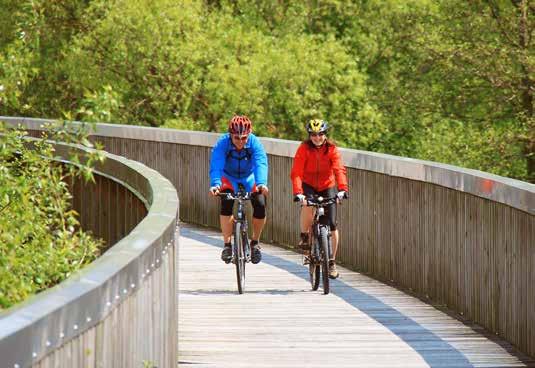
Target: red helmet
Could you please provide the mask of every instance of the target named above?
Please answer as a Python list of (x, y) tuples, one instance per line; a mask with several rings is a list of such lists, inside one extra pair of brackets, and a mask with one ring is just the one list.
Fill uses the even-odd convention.
[(236, 115), (229, 121), (229, 125), (228, 129), (231, 134), (246, 135), (250, 133), (252, 129), (252, 123), (250, 119), (246, 116), (242, 116)]

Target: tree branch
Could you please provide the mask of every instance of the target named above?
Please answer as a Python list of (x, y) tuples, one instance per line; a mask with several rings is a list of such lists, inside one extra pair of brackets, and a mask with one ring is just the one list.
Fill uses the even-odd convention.
[(491, 12), (492, 18), (494, 18), (498, 26), (498, 28), (503, 36), (508, 42), (516, 47), (520, 47), (520, 45), (508, 34), (506, 29), (502, 21), (502, 18), (499, 9), (499, 7), (494, 1), (490, 0), (486, 0), (487, 3)]

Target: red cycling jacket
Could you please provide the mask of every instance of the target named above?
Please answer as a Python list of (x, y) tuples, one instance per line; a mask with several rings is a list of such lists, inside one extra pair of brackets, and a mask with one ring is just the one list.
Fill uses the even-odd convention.
[(302, 182), (311, 186), (317, 191), (322, 191), (337, 185), (339, 190), (348, 191), (348, 183), (346, 173), (346, 169), (342, 162), (340, 153), (336, 146), (332, 144), (325, 144), (319, 147), (313, 146), (305, 141), (299, 146), (294, 158), (291, 174), (294, 195), (303, 193)]

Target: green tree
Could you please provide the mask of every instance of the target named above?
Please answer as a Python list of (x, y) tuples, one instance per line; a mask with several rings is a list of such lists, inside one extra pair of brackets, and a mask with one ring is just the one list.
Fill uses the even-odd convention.
[(69, 51), (71, 42), (75, 36), (90, 29), (106, 13), (109, 3), (101, 0), (60, 0), (56, 1), (38, 0), (0, 0), (0, 17), (6, 24), (0, 37), (0, 115), (19, 115), (58, 118), (71, 111), (77, 97), (64, 72), (64, 57)]
[[(214, 8), (200, 2), (163, 0), (154, 1), (137, 0), (117, 3), (98, 27), (73, 42), (66, 72), (73, 84), (92, 92), (83, 95), (102, 96), (102, 85), (111, 86), (115, 99), (113, 115), (116, 120), (123, 122), (218, 131), (222, 130), (230, 116), (235, 113), (245, 113), (254, 118), (257, 134), (297, 139), (302, 137), (304, 122), (311, 117), (326, 117), (333, 122), (335, 138), (344, 144), (369, 150), (385, 131), (380, 115), (369, 101), (365, 75), (360, 72), (354, 60), (335, 38), (284, 32), (277, 38), (268, 33), (269, 27), (263, 23), (255, 27), (232, 8), (221, 4)], [(86, 113), (90, 110), (85, 106), (78, 111)]]
[[(263, 135), (293, 139), (302, 139), (304, 121), (312, 117), (326, 118), (333, 123), (333, 135), (340, 143), (351, 147), (456, 164), (534, 181), (533, 54), (532, 39), (534, 6), (529, 0), (454, 0), (446, 2), (427, 0), (316, 0), (301, 2), (282, 0), (153, 0), (84, 0), (51, 2), (43, 0), (0, 0), (0, 10), (7, 33), (0, 35), (0, 114), (52, 117), (62, 116), (85, 121), (101, 121), (215, 131), (223, 130), (226, 120), (234, 113), (248, 113), (255, 122), (256, 132)], [(487, 137), (489, 146), (504, 154), (512, 165), (483, 147), (478, 137)], [(455, 132), (455, 141), (446, 133), (448, 126)]]
[[(341, 1), (326, 0), (314, 2), (318, 6), (310, 10), (313, 21), (309, 31), (334, 33), (351, 51), (368, 77), (371, 101), (383, 116), (389, 132), (383, 136), (378, 149), (391, 153), (457, 164), (527, 180), (534, 180), (534, 141), (535, 127), (533, 118), (534, 64), (534, 50), (532, 42), (534, 6), (528, 0), (496, 1), (487, 0), (435, 2), (427, 1), (359, 1), (343, 7)], [(457, 133), (455, 143), (447, 136), (440, 138), (448, 125)], [(488, 137), (487, 146), (495, 149), (494, 154), (483, 148), (478, 137)], [(468, 149), (455, 149), (460, 145)]]
[(518, 152), (525, 162), (524, 177), (535, 182), (535, 122), (533, 113), (534, 109), (535, 73), (535, 49), (532, 43), (534, 24), (535, 7), (527, 0), (496, 1), (492, 0), (475, 0), (470, 2), (458, 1), (442, 3), (440, 11), (441, 18), (436, 20), (438, 24), (424, 41), (435, 38), (441, 43), (423, 42), (422, 47), (428, 52), (431, 65), (439, 68), (447, 79), (450, 92), (445, 111), (459, 119), (472, 123), (485, 131), (490, 127), (507, 125), (514, 134), (504, 143), (521, 148)]

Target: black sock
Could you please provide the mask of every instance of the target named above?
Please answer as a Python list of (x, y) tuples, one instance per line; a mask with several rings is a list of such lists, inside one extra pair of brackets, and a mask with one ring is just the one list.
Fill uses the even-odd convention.
[(229, 248), (231, 247), (231, 243), (224, 243), (225, 248), (226, 247), (230, 247)]
[(258, 244), (258, 240), (251, 240), (251, 246), (256, 246)]

